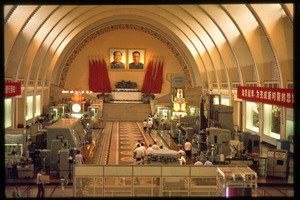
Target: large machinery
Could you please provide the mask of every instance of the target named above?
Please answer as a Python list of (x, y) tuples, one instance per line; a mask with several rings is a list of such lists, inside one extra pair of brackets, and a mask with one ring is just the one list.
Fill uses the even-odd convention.
[(179, 155), (177, 151), (171, 150), (161, 149), (163, 150), (156, 150), (152, 151), (148, 158), (150, 166), (151, 165), (179, 165), (180, 163), (178, 159), (179, 159)]
[(50, 162), (50, 170), (59, 172), (60, 177), (66, 177), (69, 171), (72, 161), (71, 157), (73, 157), (74, 153), (77, 149), (81, 149), (86, 142), (87, 138), (86, 139), (87, 134), (81, 123), (80, 119), (72, 118), (62, 118), (52, 125), (47, 129), (47, 149), (51, 149)]
[(192, 144), (192, 155), (204, 159), (207, 157), (212, 161), (224, 161), (225, 158), (239, 158), (241, 155), (241, 151), (252, 153), (260, 153), (260, 136), (245, 132), (237, 132), (234, 130), (233, 117), (233, 107), (231, 106), (220, 105), (220, 103), (215, 101), (215, 95), (206, 94), (200, 96), (199, 112), (200, 116), (192, 115), (181, 117), (172, 123), (170, 134), (173, 138), (178, 140), (180, 145), (184, 145), (185, 140), (188, 139)]
[(68, 140), (70, 147), (78, 147), (82, 146), (85, 142), (85, 132), (81, 123), (79, 119), (73, 118), (63, 118), (58, 121), (49, 127), (48, 126), (47, 132), (48, 130), (47, 137), (47, 148), (51, 147), (52, 141), (52, 140), (59, 139)]

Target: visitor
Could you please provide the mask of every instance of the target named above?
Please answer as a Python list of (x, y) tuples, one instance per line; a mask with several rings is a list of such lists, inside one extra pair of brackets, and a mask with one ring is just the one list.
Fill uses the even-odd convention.
[(184, 145), (185, 153), (186, 151), (186, 156), (189, 158), (191, 158), (191, 155), (192, 145), (187, 138), (186, 141)]
[(205, 161), (204, 165), (213, 165), (213, 163), (208, 159), (210, 158), (206, 157), (206, 163)]
[(200, 160), (198, 157), (194, 165), (203, 165), (203, 164)]

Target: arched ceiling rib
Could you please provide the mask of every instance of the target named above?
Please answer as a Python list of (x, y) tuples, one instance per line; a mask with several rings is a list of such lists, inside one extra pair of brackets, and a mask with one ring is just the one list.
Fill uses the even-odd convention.
[(19, 78), (48, 81), (58, 83), (63, 64), (81, 39), (86, 36), (89, 32), (97, 27), (102, 27), (106, 24), (113, 24), (120, 23), (120, 15), (122, 23), (134, 22), (150, 26), (173, 42), (185, 59), (190, 68), (194, 86), (206, 83), (211, 84), (217, 82), (239, 82), (243, 84), (250, 82), (279, 81), (282, 87), (287, 87), (287, 81), (293, 81), (293, 4), (252, 4), (220, 5), (216, 4), (200, 5), (157, 5), (137, 6), (133, 5), (103, 6), (48, 6), (44, 5), (38, 6), (8, 5), (4, 7), (5, 31), (5, 78), (11, 78), (15, 81)]
[[(165, 21), (165, 19), (158, 15), (159, 11), (159, 10), (154, 12), (152, 11), (147, 11), (150, 9), (134, 9), (130, 8), (126, 7), (128, 8), (120, 8), (115, 11), (119, 14), (117, 15), (114, 14), (109, 10), (105, 12), (97, 12), (98, 14), (90, 17), (92, 18), (88, 20), (86, 20), (87, 24), (81, 24), (81, 28), (82, 32), (90, 30), (88, 28), (88, 27), (93, 21), (97, 21), (92, 25), (94, 26), (98, 26), (99, 22), (101, 26), (101, 24), (111, 23), (112, 24), (116, 21), (118, 22), (122, 20), (119, 19), (127, 19), (122, 22), (124, 23), (130, 20), (136, 20), (138, 17), (139, 21), (138, 20), (137, 23), (142, 22), (147, 25), (150, 20), (157, 28), (157, 30), (165, 30), (163, 31), (159, 31), (162, 33), (166, 32), (168, 33), (168, 37), (179, 37), (177, 38), (176, 39), (178, 42), (179, 46), (181, 42), (181, 47), (178, 49), (186, 49), (186, 47), (185, 47), (180, 39), (181, 37), (183, 41), (185, 46), (186, 45), (190, 43), (189, 39), (179, 30), (178, 31), (174, 31), (175, 29), (179, 29), (170, 21)], [(75, 30), (79, 33), (78, 35), (82, 34), (80, 30)], [(131, 18), (128, 13), (133, 13), (134, 11), (134, 15), (130, 14)], [(152, 18), (144, 17), (144, 15), (149, 16)], [(167, 27), (161, 23), (168, 24)], [(172, 30), (173, 32), (168, 31), (168, 30)], [(81, 38), (76, 38), (78, 39), (74, 41), (76, 41)], [(195, 64), (193, 66), (197, 67)], [(197, 74), (197, 70), (196, 73), (194, 74)], [(97, 19), (99, 20), (94, 20)]]
[[(168, 8), (168, 12), (172, 12), (173, 15), (178, 17), (178, 21), (179, 19), (183, 25), (181, 25), (181, 27), (179, 22), (178, 25), (183, 32), (185, 32), (188, 37), (193, 45), (197, 52), (197, 54), (193, 56), (196, 58), (199, 56), (204, 66), (206, 66), (205, 70), (210, 69), (208, 75), (210, 74), (210, 76), (206, 79), (211, 80), (213, 80), (219, 83), (219, 79), (217, 75), (213, 61), (208, 50), (209, 47), (209, 49), (213, 48), (213, 43), (209, 37), (198, 22), (187, 13), (182, 7), (175, 6), (171, 8), (173, 9)], [(201, 35), (202, 37), (198, 36)], [(184, 28), (187, 27), (189, 28)]]

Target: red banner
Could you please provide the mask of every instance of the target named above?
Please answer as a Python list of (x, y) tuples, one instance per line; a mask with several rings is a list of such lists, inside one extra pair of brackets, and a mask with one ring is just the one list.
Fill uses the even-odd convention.
[(5, 93), (5, 97), (10, 97), (14, 96), (21, 95), (21, 83), (19, 82), (5, 82), (5, 88), (4, 86)]
[(293, 107), (294, 101), (294, 96), (293, 89), (272, 88), (256, 87), (250, 87), (238, 86), (238, 88), (237, 97), (244, 100), (260, 102), (268, 104), (284, 106), (289, 107)]

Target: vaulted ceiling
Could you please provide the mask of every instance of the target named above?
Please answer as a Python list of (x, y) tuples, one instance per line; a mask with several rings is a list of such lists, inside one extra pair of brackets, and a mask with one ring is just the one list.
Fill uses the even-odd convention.
[(58, 85), (66, 60), (83, 40), (94, 31), (101, 28), (118, 24), (137, 24), (150, 29), (160, 34), (171, 42), (187, 63), (194, 88), (201, 85), (207, 88), (215, 87), (219, 89), (223, 86), (231, 88), (234, 83), (243, 85), (254, 82), (259, 86), (263, 86), (264, 82), (277, 82), (279, 87), (286, 88), (288, 83), (293, 81), (293, 39), (294, 4), (207, 4), (191, 5), (186, 5), (8, 5), (4, 6), (5, 47), (4, 51), (5, 65), (5, 78), (13, 81), (24, 80), (26, 86), (32, 80), (35, 88), (52, 84)]

